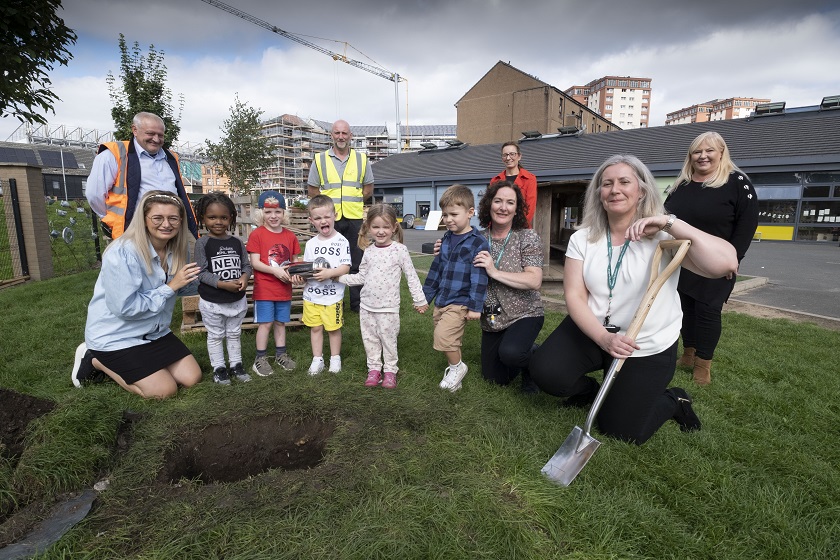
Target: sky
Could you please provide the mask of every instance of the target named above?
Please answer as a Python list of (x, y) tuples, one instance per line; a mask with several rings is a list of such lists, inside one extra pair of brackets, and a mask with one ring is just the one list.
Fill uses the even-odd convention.
[[(818, 105), (823, 97), (840, 94), (840, 1), (785, 0), (681, 2), (677, 0), (618, 1), (604, 0), (369, 0), (304, 2), (284, 0), (229, 0), (225, 3), (273, 26), (302, 37), (326, 49), (406, 77), (396, 93), (393, 82), (340, 61), (199, 0), (64, 0), (59, 14), (79, 38), (69, 49), (74, 59), (49, 73), (54, 91), (61, 99), (47, 116), (50, 126), (112, 131), (111, 105), (106, 78), (109, 72), (119, 76), (119, 32), (147, 53), (150, 45), (163, 52), (176, 111), (179, 95), (184, 98), (179, 142), (197, 146), (207, 139), (217, 141), (236, 95), (269, 119), (286, 113), (328, 121), (344, 118), (352, 125), (387, 125), (392, 131), (399, 111), (401, 125), (456, 124), (455, 103), (500, 60), (563, 90), (609, 75), (651, 78), (650, 126), (664, 125), (666, 113), (716, 98), (753, 97), (787, 102), (787, 107)], [(0, 141), (9, 138), (20, 124), (16, 118), (0, 118)]]

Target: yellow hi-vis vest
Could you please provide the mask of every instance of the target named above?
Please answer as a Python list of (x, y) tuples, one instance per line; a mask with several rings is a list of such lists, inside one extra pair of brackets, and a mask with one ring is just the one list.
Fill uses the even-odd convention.
[(339, 177), (337, 169), (326, 151), (316, 155), (315, 162), (321, 187), (320, 193), (330, 197), (333, 201), (335, 206), (336, 218), (363, 219), (363, 186), (361, 182), (365, 176), (367, 161), (366, 155), (351, 149), (344, 169), (343, 176)]

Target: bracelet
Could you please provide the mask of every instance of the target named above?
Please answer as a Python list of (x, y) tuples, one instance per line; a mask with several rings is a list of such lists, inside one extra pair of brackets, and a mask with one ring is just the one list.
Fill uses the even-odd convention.
[(677, 218), (675, 214), (668, 214), (668, 219), (666, 223), (660, 230), (667, 233), (670, 230)]

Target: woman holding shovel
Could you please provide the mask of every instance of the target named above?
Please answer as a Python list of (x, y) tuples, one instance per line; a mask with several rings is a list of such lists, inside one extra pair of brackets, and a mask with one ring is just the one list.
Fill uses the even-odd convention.
[(650, 262), (660, 241), (676, 238), (690, 240), (691, 244), (682, 266), (702, 276), (719, 277), (735, 272), (738, 263), (735, 248), (725, 240), (709, 235), (664, 212), (662, 201), (651, 173), (641, 161), (630, 155), (617, 155), (605, 160), (586, 188), (582, 226), (570, 239), (564, 273), (565, 296), (569, 314), (532, 356), (529, 367), (532, 378), (542, 391), (567, 399), (561, 405), (586, 407), (594, 401), (600, 387), (599, 383), (587, 374), (599, 369), (607, 370), (614, 359), (626, 359), (596, 417), (601, 433), (638, 444), (644, 443), (668, 420), (674, 419), (682, 431), (700, 430), (701, 422), (692, 409), (690, 396), (680, 387), (668, 388), (674, 372), (682, 314), (677, 290), (678, 272), (671, 276), (659, 292), (636, 339), (626, 336), (626, 330), (643, 296), (650, 277)]

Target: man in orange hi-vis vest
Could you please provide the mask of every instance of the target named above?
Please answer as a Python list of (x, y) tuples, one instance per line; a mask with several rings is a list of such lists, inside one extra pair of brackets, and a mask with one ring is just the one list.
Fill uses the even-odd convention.
[(181, 178), (177, 154), (163, 147), (165, 128), (163, 120), (153, 113), (141, 112), (134, 116), (131, 127), (133, 138), (128, 141), (103, 143), (99, 147), (99, 153), (95, 158), (86, 185), (86, 196), (92, 209), (100, 216), (104, 233), (112, 239), (118, 238), (132, 219), (136, 204), (145, 193), (151, 190), (162, 190), (171, 192), (181, 199), (187, 211), (188, 226), (194, 237), (198, 237), (195, 217)]

